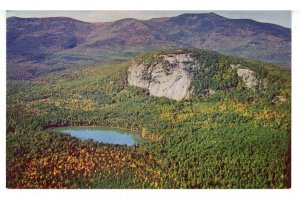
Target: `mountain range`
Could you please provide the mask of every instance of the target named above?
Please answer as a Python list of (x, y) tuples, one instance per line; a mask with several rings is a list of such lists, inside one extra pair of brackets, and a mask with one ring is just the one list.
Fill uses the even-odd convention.
[(101, 62), (114, 61), (118, 62), (132, 57), (139, 53), (161, 49), (180, 48), (195, 48), (212, 50), (223, 54), (236, 56), (244, 58), (263, 61), (279, 65), (285, 67), (290, 67), (291, 61), (291, 29), (268, 23), (262, 23), (248, 19), (229, 19), (218, 15), (214, 13), (207, 13), (203, 14), (184, 14), (174, 17), (155, 18), (148, 20), (139, 20), (130, 18), (119, 20), (114, 22), (92, 23), (84, 22), (70, 18), (64, 17), (38, 18), (25, 18), (11, 17), (7, 19), (7, 79), (32, 79), (42, 75), (75, 66), (82, 66)]

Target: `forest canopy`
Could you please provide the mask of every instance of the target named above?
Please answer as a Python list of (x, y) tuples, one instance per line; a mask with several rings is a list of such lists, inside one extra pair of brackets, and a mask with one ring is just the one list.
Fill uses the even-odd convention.
[[(81, 68), (59, 71), (31, 80), (7, 80), (7, 156), (6, 160), (7, 188), (286, 188), (290, 187), (291, 80), (291, 71), (267, 63), (247, 60), (203, 50), (188, 50), (200, 63), (193, 81), (194, 93), (192, 97), (179, 101), (151, 96), (146, 90), (127, 85), (127, 72), (130, 62), (94, 65)], [(49, 130), (50, 127), (59, 127), (62, 126), (101, 126), (122, 128), (140, 132), (149, 141), (130, 147), (78, 140), (68, 135)], [(260, 84), (252, 91), (242, 86), (242, 81), (230, 66), (230, 64), (239, 64), (254, 71), (259, 79), (265, 79), (268, 83), (267, 87)], [(136, 57), (136, 61), (153, 61), (157, 55), (168, 51), (160, 51)], [(207, 94), (208, 89), (216, 90), (215, 94)]]

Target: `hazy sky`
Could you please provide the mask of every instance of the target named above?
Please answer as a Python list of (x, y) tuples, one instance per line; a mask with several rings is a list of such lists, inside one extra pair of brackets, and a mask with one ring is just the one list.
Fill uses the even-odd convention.
[[(148, 19), (152, 18), (165, 17), (176, 16), (185, 13), (206, 13), (210, 11), (7, 11), (7, 17), (15, 16), (22, 17), (53, 17), (62, 16), (69, 17), (83, 21), (90, 22), (105, 22), (114, 21), (125, 18)], [(246, 18), (255, 20), (261, 22), (265, 22), (277, 24), (286, 27), (291, 27), (291, 11), (211, 11), (213, 12), (222, 16), (233, 19)]]

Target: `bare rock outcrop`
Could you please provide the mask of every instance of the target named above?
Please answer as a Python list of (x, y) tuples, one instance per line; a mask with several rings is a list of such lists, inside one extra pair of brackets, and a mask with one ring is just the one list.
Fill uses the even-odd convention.
[(235, 65), (234, 64), (230, 64), (230, 65), (232, 69), (236, 69), (238, 77), (242, 77), (244, 84), (248, 89), (255, 90), (255, 88), (258, 84), (259, 83), (257, 78), (256, 77), (255, 72), (249, 69), (244, 68), (240, 68), (243, 67), (239, 64)]
[(258, 81), (255, 75), (255, 72), (249, 69), (243, 69), (239, 68), (238, 70), (237, 68), (237, 72), (238, 76), (242, 77), (244, 83), (247, 88), (250, 89), (255, 90), (255, 88), (258, 84)]
[(128, 81), (129, 85), (140, 87), (149, 90), (150, 95), (161, 97), (165, 97), (177, 100), (181, 100), (189, 95), (189, 90), (191, 81), (196, 64), (189, 54), (168, 54), (164, 55), (160, 55), (159, 60), (155, 61), (149, 65), (142, 63), (133, 63), (128, 71)]
[[(197, 68), (199, 67), (197, 61), (192, 58), (189, 53), (171, 53), (167, 54), (160, 55), (150, 61), (145, 60), (139, 61), (133, 61), (132, 65), (128, 68), (128, 81), (129, 85), (147, 89), (152, 96), (162, 97), (166, 97), (171, 99), (180, 100), (185, 98), (189, 98), (193, 93), (193, 87), (191, 87), (191, 82), (193, 77), (196, 72), (198, 72)], [(255, 91), (258, 85), (259, 85), (259, 81), (256, 76), (256, 73), (248, 68), (243, 66), (239, 64), (235, 65), (234, 64), (230, 64), (231, 69), (234, 69), (237, 73), (237, 74), (241, 79), (243, 84), (247, 89)], [(209, 95), (213, 95), (217, 92), (211, 88), (208, 88)]]

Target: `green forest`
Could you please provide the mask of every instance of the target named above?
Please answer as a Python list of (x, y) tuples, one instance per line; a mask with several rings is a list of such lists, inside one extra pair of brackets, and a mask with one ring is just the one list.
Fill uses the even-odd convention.
[[(267, 63), (226, 56), (211, 51), (199, 50), (186, 50), (198, 61), (199, 65), (191, 83), (194, 88), (193, 94), (190, 98), (179, 101), (151, 96), (148, 91), (140, 88), (129, 86), (127, 82), (127, 71), (131, 61), (93, 65), (80, 68), (74, 68), (49, 74), (30, 80), (7, 80), (6, 163), (7, 188), (290, 188), (291, 181), (291, 70)], [(114, 145), (90, 141), (81, 141), (69, 135), (49, 130), (49, 128), (61, 126), (92, 126), (115, 127), (139, 132), (146, 141), (134, 146)], [(247, 89), (230, 64), (239, 64), (254, 71), (259, 82), (254, 91)], [(151, 63), (161, 54), (171, 52), (167, 50), (139, 55), (135, 60)], [(217, 90), (214, 94), (208, 94), (209, 89)]]

